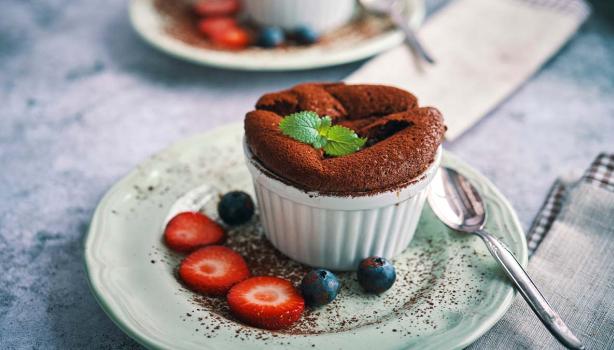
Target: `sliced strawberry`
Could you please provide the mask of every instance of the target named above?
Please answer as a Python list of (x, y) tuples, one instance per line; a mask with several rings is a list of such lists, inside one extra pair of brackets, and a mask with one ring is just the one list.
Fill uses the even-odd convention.
[(188, 252), (200, 247), (207, 245), (220, 243), (224, 236), (224, 232), (221, 226), (206, 216), (198, 212), (182, 212), (174, 217), (166, 226), (164, 234), (164, 238), (167, 245), (172, 249), (179, 252)]
[(182, 280), (191, 288), (196, 291), (211, 295), (223, 295), (235, 284), (248, 278), (250, 275), (249, 269), (243, 257), (231, 249), (223, 246), (209, 246), (200, 249), (187, 256), (181, 263), (179, 270), (179, 274)]
[(261, 328), (274, 330), (284, 328), (290, 326), (300, 318), (304, 309), (304, 300), (299, 291), (289, 281), (275, 277), (262, 276), (250, 278), (238, 284), (231, 288), (227, 296), (227, 300), (231, 311), (236, 317), (250, 325)]
[(210, 36), (212, 43), (220, 47), (228, 49), (236, 50), (244, 48), (249, 45), (250, 39), (248, 32), (246, 30), (239, 27), (230, 27), (223, 30), (215, 33)]
[(211, 18), (206, 18), (199, 21), (198, 26), (199, 31), (206, 36), (209, 37), (213, 36), (231, 28), (238, 26), (235, 18), (229, 17), (213, 17)]
[(198, 15), (206, 17), (219, 16), (227, 16), (235, 14), (239, 11), (240, 5), (238, 0), (201, 0), (196, 2), (194, 6), (194, 10)]

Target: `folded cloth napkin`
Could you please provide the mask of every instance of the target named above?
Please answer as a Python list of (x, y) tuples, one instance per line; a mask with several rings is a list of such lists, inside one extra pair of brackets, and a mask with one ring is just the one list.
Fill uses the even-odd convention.
[[(537, 216), (528, 234), (529, 249), (534, 253), (529, 263), (528, 272), (545, 297), (585, 345), (587, 349), (614, 349), (614, 154), (600, 154), (582, 177), (574, 182), (556, 180), (540, 212)], [(540, 322), (519, 294), (509, 311), (493, 328), (472, 345), (469, 349), (550, 349), (563, 348)]]
[(434, 14), (420, 30), (419, 35), (424, 45), (436, 60), (435, 66), (418, 65), (404, 44), (374, 58), (348, 77), (346, 81), (352, 83), (380, 83), (399, 86), (415, 93), (423, 105), (437, 106), (445, 116), (448, 129), (446, 136), (451, 141), (495, 107), (525, 81), (565, 43), (589, 14), (589, 8), (583, 0), (455, 0)]

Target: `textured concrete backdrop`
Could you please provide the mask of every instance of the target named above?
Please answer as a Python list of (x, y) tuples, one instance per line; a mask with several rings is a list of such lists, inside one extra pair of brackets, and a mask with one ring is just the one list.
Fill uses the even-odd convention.
[[(95, 206), (105, 191), (140, 161), (181, 138), (233, 121), (240, 121), (260, 94), (307, 80), (339, 80), (355, 70), (361, 63), (307, 72), (263, 74), (215, 70), (184, 63), (161, 54), (142, 43), (129, 27), (124, 0), (101, 1), (47, 0), (33, 1), (3, 0), (0, 13), (0, 348), (9, 348), (138, 348), (137, 344), (124, 335), (104, 314), (89, 292), (83, 266), (82, 241)], [(614, 151), (614, 36), (612, 4), (596, 3), (593, 16), (574, 39), (532, 79), (500, 107), (462, 137), (447, 146), (490, 177), (514, 205), (525, 228), (529, 225), (554, 178), (559, 175), (585, 168), (599, 151)]]

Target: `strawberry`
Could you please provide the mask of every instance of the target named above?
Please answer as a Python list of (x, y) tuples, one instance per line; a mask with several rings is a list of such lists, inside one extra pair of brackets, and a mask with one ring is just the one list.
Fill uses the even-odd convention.
[(227, 300), (231, 311), (237, 318), (250, 325), (261, 328), (274, 330), (284, 328), (290, 326), (300, 318), (303, 312), (305, 302), (299, 291), (289, 281), (275, 277), (262, 276), (250, 278), (237, 284), (231, 288), (227, 296)]
[(233, 50), (236, 50), (244, 48), (249, 45), (250, 39), (249, 35), (246, 30), (239, 27), (230, 27), (218, 32), (213, 33), (210, 37), (212, 43), (220, 47)]
[(223, 246), (214, 246), (216, 245), (202, 248), (188, 255), (181, 263), (179, 270), (179, 276), (189, 287), (196, 291), (211, 295), (223, 295), (235, 284), (246, 279), (250, 276), (250, 271), (243, 257), (231, 249)]
[(220, 242), (224, 236), (224, 232), (221, 226), (206, 216), (198, 212), (182, 212), (174, 217), (166, 226), (164, 234), (164, 238), (167, 246), (176, 251), (181, 252), (188, 252), (205, 245), (216, 244)]
[(238, 0), (199, 0), (194, 5), (194, 10), (196, 13), (198, 15), (206, 17), (219, 16), (227, 16), (235, 14), (239, 11), (240, 5)]
[(201, 33), (207, 37), (210, 37), (222, 32), (230, 28), (233, 28), (237, 26), (237, 23), (235, 19), (231, 17), (213, 17), (211, 18), (207, 18), (200, 20), (198, 24), (198, 28)]

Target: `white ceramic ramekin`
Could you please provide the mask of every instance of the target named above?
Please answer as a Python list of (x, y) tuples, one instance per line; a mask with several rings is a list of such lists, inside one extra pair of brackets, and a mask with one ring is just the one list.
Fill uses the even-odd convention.
[(443, 149), (439, 147), (434, 161), (426, 171), (404, 188), (376, 194), (353, 197), (332, 196), (306, 192), (279, 181), (254, 158), (244, 141), (244, 149), (248, 167), (253, 179), (261, 220), (266, 236), (275, 247), (289, 257), (307, 265), (341, 271), (356, 270), (360, 261), (369, 256), (378, 256), (392, 258), (402, 252), (409, 244), (414, 235), (427, 195), (428, 187), (440, 164)]
[(244, 10), (248, 17), (257, 23), (266, 26), (279, 26), (286, 30), (292, 30), (302, 25), (306, 25), (318, 32), (321, 33), (334, 29), (348, 22), (353, 15), (356, 4), (356, 0), (243, 0), (243, 6)]

